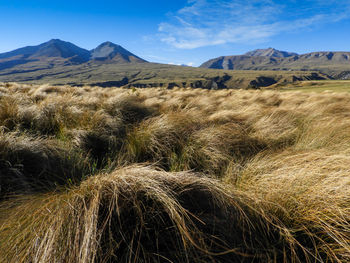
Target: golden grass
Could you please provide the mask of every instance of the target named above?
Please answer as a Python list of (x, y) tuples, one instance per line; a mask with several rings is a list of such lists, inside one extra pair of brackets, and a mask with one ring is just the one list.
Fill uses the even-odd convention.
[(168, 173), (155, 170), (149, 167), (134, 166), (117, 170), (109, 174), (102, 174), (88, 179), (79, 186), (62, 193), (27, 198), (11, 209), (2, 230), (3, 241), (0, 245), (0, 257), (9, 262), (157, 262), (215, 262), (219, 261), (246, 262), (256, 261), (261, 262), (268, 262), (276, 259), (290, 261), (288, 253), (297, 259), (292, 249), (277, 228), (262, 214), (247, 205), (247, 197), (239, 193), (226, 191), (217, 181), (189, 173)]
[(336, 153), (332, 154), (324, 150), (299, 152), (288, 151), (278, 154), (256, 157), (246, 168), (240, 179), (239, 188), (245, 192), (248, 192), (259, 199), (266, 212), (278, 216), (288, 228), (292, 228), (300, 234), (307, 231), (310, 241), (315, 242), (315, 250), (328, 255), (335, 261), (342, 262), (347, 262), (350, 254), (349, 243), (350, 211), (349, 207), (350, 185), (349, 169), (350, 159), (347, 155)]
[(278, 84), (275, 86), (270, 88), (277, 88), (281, 90), (297, 90), (305, 92), (322, 92), (326, 91), (335, 92), (350, 92), (350, 81), (348, 80), (321, 80), (317, 81), (302, 81), (285, 85), (282, 85)]
[(91, 87), (78, 88), (10, 84), (0, 88), (0, 262), (350, 262), (350, 93), (316, 92), (318, 93), (237, 90), (155, 89), (134, 90)]

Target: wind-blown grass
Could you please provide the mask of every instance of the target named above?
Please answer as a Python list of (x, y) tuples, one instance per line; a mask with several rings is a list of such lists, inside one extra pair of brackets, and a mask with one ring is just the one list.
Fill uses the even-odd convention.
[(0, 261), (9, 262), (350, 262), (350, 170), (350, 95), (346, 93), (316, 93), (228, 90), (214, 91), (195, 89), (154, 89), (134, 90), (91, 87), (57, 87), (10, 84), (0, 90)]
[(8, 237), (0, 246), (1, 256), (11, 262), (146, 262), (218, 262), (267, 262), (276, 259), (283, 261), (292, 250), (278, 228), (260, 213), (247, 205), (247, 197), (241, 194), (227, 191), (215, 181), (189, 173), (166, 173), (146, 167), (136, 166), (117, 170), (109, 174), (102, 174), (88, 179), (79, 186), (62, 193), (46, 195), (27, 200), (11, 210), (3, 235)]

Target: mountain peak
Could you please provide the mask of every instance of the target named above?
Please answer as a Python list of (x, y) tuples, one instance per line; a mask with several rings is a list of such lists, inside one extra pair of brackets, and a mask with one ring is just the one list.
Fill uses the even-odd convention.
[(106, 41), (102, 43), (98, 46), (120, 46), (110, 41)]
[(270, 47), (266, 49), (257, 49), (246, 53), (243, 55), (252, 56), (256, 56), (271, 57), (284, 58), (294, 56), (299, 54), (285, 51), (281, 51), (271, 47)]
[(38, 44), (38, 48), (46, 48), (50, 46), (54, 46), (58, 48), (67, 48), (76, 47), (78, 47), (73, 44), (69, 42), (64, 41), (59, 39), (52, 39), (50, 40), (39, 45)]
[(96, 48), (90, 51), (79, 47), (69, 42), (58, 39), (53, 39), (35, 46), (29, 46), (21, 48), (8, 52), (0, 54), (0, 70), (5, 69), (12, 68), (18, 65), (33, 63), (40, 61), (40, 65), (47, 65), (47, 67), (52, 67), (52, 65), (60, 64), (68, 65), (86, 63), (84, 62), (94, 61), (119, 63), (142, 62), (146, 62), (146, 61), (138, 57), (122, 47), (109, 41), (102, 43)]
[(59, 39), (52, 39), (46, 42), (47, 43), (61, 43), (66, 42)]
[(105, 61), (107, 60), (123, 62), (144, 62), (146, 61), (138, 57), (122, 47), (122, 46), (115, 44), (109, 41), (108, 41), (101, 44), (96, 48), (91, 51), (91, 59), (99, 61)]
[(34, 58), (39, 58), (43, 57), (47, 58), (54, 57), (67, 59), (68, 58), (72, 58), (72, 61), (77, 62), (85, 62), (89, 60), (90, 55), (89, 51), (81, 48), (69, 42), (63, 41), (59, 39), (52, 39), (47, 42), (44, 43), (37, 46), (35, 52), (29, 57)]

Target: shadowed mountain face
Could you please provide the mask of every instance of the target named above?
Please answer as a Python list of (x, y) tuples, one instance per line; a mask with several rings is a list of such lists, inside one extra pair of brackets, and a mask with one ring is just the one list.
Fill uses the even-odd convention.
[(57, 58), (63, 59), (72, 58), (77, 61), (84, 62), (88, 61), (90, 57), (90, 52), (87, 50), (78, 47), (74, 44), (56, 39), (51, 40), (37, 46), (30, 46), (14, 50), (6, 53), (0, 54), (0, 60), (6, 59), (10, 59), (15, 57), (18, 58), (31, 60), (29, 59)]
[(90, 52), (87, 50), (80, 48), (77, 46), (71, 43), (62, 41), (57, 39), (54, 39), (47, 42), (38, 46), (38, 50), (31, 56), (29, 56), (33, 58), (48, 57), (68, 58), (72, 58), (77, 62), (86, 62), (89, 60), (90, 56)]
[(146, 61), (138, 57), (130, 52), (119, 45), (114, 44), (110, 42), (105, 42), (100, 45), (96, 48), (91, 51), (91, 58), (92, 60), (103, 61), (112, 61), (110, 60), (121, 62), (146, 62)]
[(343, 72), (350, 71), (350, 52), (314, 52), (300, 55), (284, 51), (280, 51), (275, 49), (270, 48), (268, 49), (260, 49), (249, 52), (243, 55), (231, 56), (224, 56), (209, 60), (201, 65), (202, 68), (222, 69), (239, 70), (299, 70), (320, 71), (333, 77), (337, 78), (337, 76)]
[[(53, 39), (37, 46), (30, 46), (18, 49), (8, 52), (0, 54), (0, 70), (14, 68), (17, 73), (17, 71), (35, 70), (53, 68), (51, 67), (66, 65), (73, 65), (85, 63), (91, 61), (106, 61), (116, 63), (147, 62), (131, 53), (122, 47), (114, 44), (110, 42), (106, 42), (102, 44), (95, 49), (91, 51), (81, 48), (69, 42), (67, 42), (57, 39)], [(18, 65), (19, 69), (15, 69)]]

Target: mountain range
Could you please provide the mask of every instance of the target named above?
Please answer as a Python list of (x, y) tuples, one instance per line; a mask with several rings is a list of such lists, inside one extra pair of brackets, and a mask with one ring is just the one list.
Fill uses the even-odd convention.
[(241, 55), (229, 56), (223, 56), (209, 60), (199, 67), (203, 68), (237, 70), (291, 70), (314, 71), (318, 71), (328, 75), (333, 78), (345, 78), (347, 75), (350, 79), (350, 52), (332, 52), (328, 51), (303, 54), (292, 53), (284, 51), (280, 51), (272, 48), (266, 49), (258, 49)]
[(118, 45), (108, 42), (103, 43), (91, 51), (79, 47), (69, 42), (67, 42), (57, 39), (53, 39), (37, 46), (29, 46), (21, 48), (5, 53), (0, 54), (0, 70), (9, 69), (17, 66), (22, 65), (22, 69), (28, 68), (29, 70), (38, 69), (51, 68), (58, 65), (69, 65), (80, 64), (90, 62), (116, 62), (120, 63), (141, 62), (147, 62)]
[(207, 61), (198, 68), (168, 65), (148, 62), (120, 46), (111, 42), (105, 42), (91, 50), (81, 48), (71, 43), (57, 39), (53, 39), (49, 41), (36, 46), (28, 46), (0, 54), (0, 81), (7, 82), (47, 83), (56, 85), (60, 84), (79, 85), (97, 85), (107, 87), (111, 86), (124, 87), (176, 87), (235, 88), (245, 88), (250, 87), (257, 88), (303, 80), (311, 80), (335, 78), (350, 78), (350, 52), (317, 52), (300, 55), (295, 53), (281, 51), (271, 48), (254, 50), (238, 56), (224, 56)]

